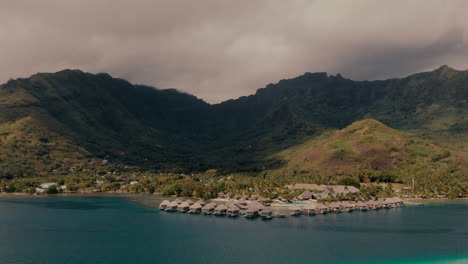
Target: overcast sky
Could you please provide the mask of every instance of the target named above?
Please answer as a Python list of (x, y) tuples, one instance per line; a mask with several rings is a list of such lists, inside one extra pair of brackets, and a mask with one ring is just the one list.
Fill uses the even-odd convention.
[(325, 71), (331, 74), (341, 73), (345, 77), (360, 80), (407, 76), (411, 73), (433, 69), (443, 64), (459, 69), (468, 69), (468, 1), (394, 1), (321, 1), (249, 0), (241, 1), (204, 0), (168, 1), (72, 0), (41, 1), (1, 0), (0, 5), (0, 83), (6, 82), (9, 78), (26, 77), (37, 72), (55, 72), (66, 68), (79, 69), (93, 73), (106, 72), (116, 77), (124, 78), (134, 83), (151, 85), (160, 88), (174, 88), (191, 93), (211, 103), (254, 93), (257, 89), (286, 78), (291, 78), (307, 72)]

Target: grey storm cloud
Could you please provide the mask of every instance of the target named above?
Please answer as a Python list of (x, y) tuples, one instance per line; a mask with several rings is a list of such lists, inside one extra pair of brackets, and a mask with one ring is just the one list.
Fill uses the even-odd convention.
[(299, 75), (305, 72), (325, 71), (331, 74), (340, 73), (346, 77), (358, 80), (400, 77), (416, 72), (433, 69), (444, 64), (460, 69), (468, 69), (468, 1), (432, 1), (428, 0), (398, 1), (296, 1), (272, 0), (226, 1), (212, 0), (182, 1), (136, 0), (132, 1), (110, 0), (45, 0), (37, 1), (5, 0), (0, 2), (0, 81), (4, 82), (11, 78), (26, 77), (37, 72), (52, 72), (69, 68), (95, 73), (106, 72), (116, 77), (124, 78), (134, 83), (151, 85), (160, 88), (175, 88), (195, 95), (211, 103), (250, 94), (269, 83)]

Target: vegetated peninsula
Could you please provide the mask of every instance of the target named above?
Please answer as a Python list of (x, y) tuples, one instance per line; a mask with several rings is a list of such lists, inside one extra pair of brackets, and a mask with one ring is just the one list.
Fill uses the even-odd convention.
[(41, 183), (57, 183), (38, 188), (44, 192), (105, 191), (142, 192), (215, 198), (220, 193), (263, 196), (271, 199), (281, 196), (295, 196), (303, 190), (292, 190), (284, 186), (296, 183), (353, 185), (374, 196), (391, 195), (396, 191), (408, 196), (437, 197), (462, 197), (468, 195), (468, 71), (457, 71), (445, 65), (433, 71), (415, 74), (405, 78), (376, 81), (354, 81), (338, 75), (330, 76), (325, 73), (307, 73), (295, 78), (268, 85), (249, 96), (211, 105), (191, 95), (172, 89), (162, 90), (113, 78), (107, 74), (91, 74), (76, 70), (66, 70), (55, 73), (39, 73), (28, 78), (11, 80), (0, 86), (0, 191), (34, 193)]

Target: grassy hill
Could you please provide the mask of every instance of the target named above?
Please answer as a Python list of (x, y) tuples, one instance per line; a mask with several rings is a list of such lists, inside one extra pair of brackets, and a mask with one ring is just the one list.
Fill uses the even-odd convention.
[[(138, 85), (103, 74), (94, 75), (76, 70), (37, 74), (28, 78), (12, 80), (0, 86), (0, 177), (28, 177), (34, 175), (46, 175), (52, 171), (68, 171), (72, 166), (83, 170), (93, 158), (108, 160), (112, 165), (134, 165), (150, 170), (185, 171), (203, 171), (213, 168), (224, 171), (262, 171), (291, 165), (317, 168), (331, 175), (350, 174), (358, 164), (371, 170), (395, 170), (394, 166), (411, 169), (411, 161), (419, 164), (425, 151), (428, 159), (446, 151), (452, 153), (440, 161), (457, 166), (465, 166), (463, 162), (456, 163), (457, 152), (466, 152), (468, 148), (468, 73), (443, 66), (433, 71), (412, 75), (405, 78), (380, 81), (353, 81), (340, 76), (329, 76), (325, 73), (307, 73), (296, 78), (269, 85), (252, 95), (214, 105), (210, 105), (195, 97), (172, 89), (164, 90)], [(371, 136), (378, 143), (371, 147), (360, 144), (349, 144), (337, 135), (331, 136), (336, 129), (346, 131), (353, 122), (370, 118), (375, 119), (401, 132), (376, 127)], [(326, 138), (332, 141), (314, 146), (327, 154), (328, 159), (304, 164), (299, 157), (285, 159), (279, 153), (289, 148), (298, 149)], [(403, 147), (394, 142), (406, 142)], [(289, 156), (300, 151), (291, 150)], [(381, 143), (388, 138), (392, 143)], [(416, 142), (412, 147), (408, 140)]]
[(328, 131), (321, 136), (299, 145), (290, 148), (277, 154), (274, 158), (283, 160), (287, 163), (283, 168), (268, 173), (273, 177), (293, 178), (301, 182), (332, 183), (340, 183), (340, 180), (350, 180), (358, 182), (403, 183), (410, 186), (415, 182), (417, 191), (422, 195), (426, 194), (451, 193), (451, 197), (457, 197), (459, 193), (465, 193), (468, 186), (468, 153), (439, 147), (427, 141), (416, 138), (388, 127), (378, 121), (371, 119), (366, 119), (352, 124), (341, 130)]
[(447, 166), (455, 170), (468, 166), (467, 153), (439, 147), (427, 141), (416, 138), (388, 127), (375, 119), (366, 119), (352, 124), (341, 130), (331, 131), (321, 137), (286, 150), (277, 155), (282, 159), (286, 159), (288, 167), (298, 167), (304, 170), (318, 170), (324, 174), (335, 176), (350, 176), (357, 175), (364, 168), (374, 172), (391, 172), (395, 175), (406, 175), (412, 166)]

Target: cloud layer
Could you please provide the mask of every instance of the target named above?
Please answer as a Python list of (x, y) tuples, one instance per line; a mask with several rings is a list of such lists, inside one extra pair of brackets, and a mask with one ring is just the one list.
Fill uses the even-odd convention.
[(35, 1), (7, 0), (0, 3), (0, 83), (12, 78), (26, 77), (37, 72), (52, 72), (67, 68), (79, 69), (93, 73), (106, 72), (114, 76), (124, 78), (134, 83), (153, 85), (159, 88), (174, 88), (191, 93), (211, 103), (250, 94), (269, 83), (299, 75), (305, 72), (325, 71), (358, 80), (397, 77), (435, 68), (443, 64), (462, 69), (468, 69), (468, 1), (328, 1), (300, 1), (268, 0), (230, 1), (208, 0), (186, 1), (162, 1), (85, 0), (75, 1), (51, 0)]

